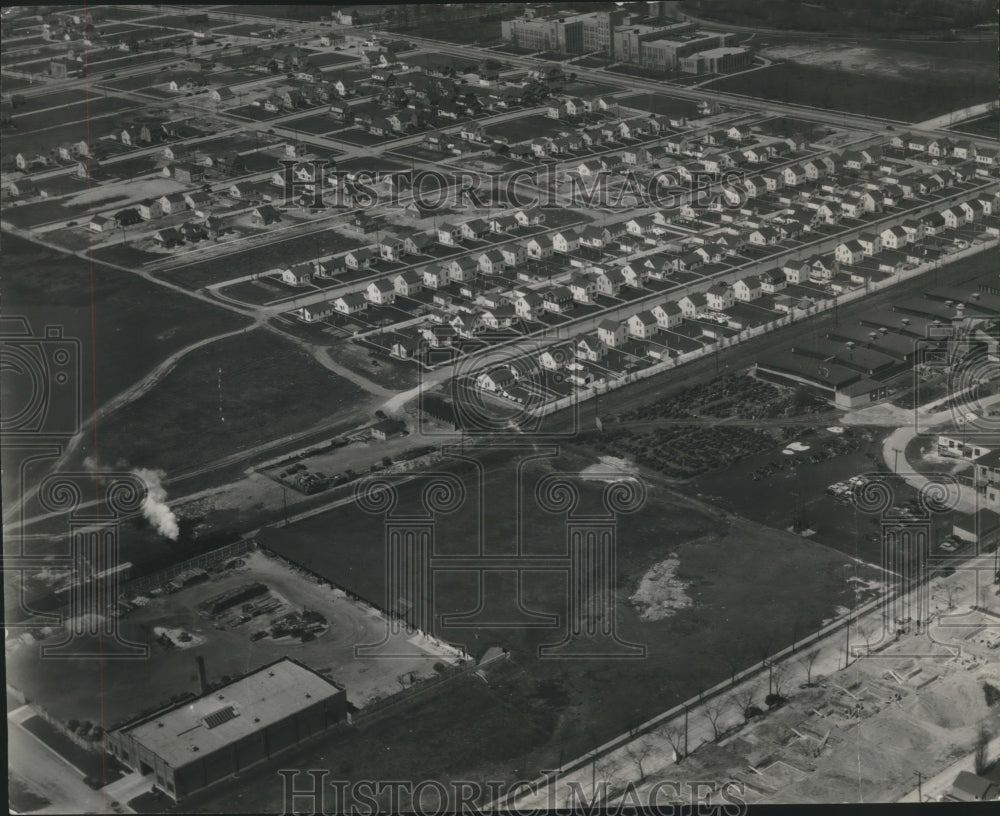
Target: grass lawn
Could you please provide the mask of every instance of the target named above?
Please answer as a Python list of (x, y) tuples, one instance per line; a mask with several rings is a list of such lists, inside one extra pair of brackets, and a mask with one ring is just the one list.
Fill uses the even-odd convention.
[(253, 15), (264, 17), (272, 17), (286, 20), (309, 21), (317, 21), (324, 16), (329, 16), (330, 10), (328, 6), (316, 5), (290, 4), (286, 5), (280, 4), (248, 4), (244, 5), (229, 5), (216, 9), (216, 13), (224, 17), (227, 13)]
[(732, 76), (710, 82), (705, 87), (714, 90), (742, 94), (763, 99), (769, 99), (903, 121), (918, 122), (949, 111), (988, 100), (996, 94), (996, 75), (990, 80), (980, 76), (959, 76), (923, 73), (915, 77), (874, 77), (823, 67), (791, 63), (783, 63), (749, 73)]
[(994, 112), (989, 115), (960, 124), (952, 129), (958, 133), (967, 134), (977, 136), (984, 136), (993, 139), (1000, 137), (1000, 112)]
[(99, 94), (95, 94), (82, 89), (72, 89), (26, 98), (26, 104), (18, 109), (21, 113), (15, 114), (15, 121), (24, 113), (41, 110), (59, 105), (68, 105), (73, 103), (102, 98)]
[(282, 122), (282, 127), (315, 135), (322, 135), (336, 129), (343, 124), (326, 113), (311, 113), (304, 116)]
[(513, 143), (529, 141), (538, 138), (549, 136), (554, 136), (566, 129), (565, 123), (542, 114), (532, 114), (515, 118), (492, 125), (488, 125), (486, 129), (489, 136), (495, 139), (506, 139)]
[(644, 93), (618, 99), (617, 101), (620, 105), (661, 115), (696, 118), (698, 113), (697, 103), (687, 100), (681, 99), (664, 94)]
[(0, 87), (4, 91), (13, 91), (32, 86), (34, 83), (27, 79), (13, 76), (7, 74), (3, 74), (0, 80)]
[(358, 56), (351, 56), (336, 52), (330, 52), (326, 53), (310, 53), (308, 60), (309, 64), (319, 68), (355, 62), (358, 60)]
[[(90, 415), (95, 402), (105, 401), (136, 381), (173, 352), (201, 338), (239, 327), (245, 320), (229, 312), (164, 289), (128, 273), (95, 264), (92, 278), (86, 261), (41, 248), (21, 238), (5, 235), (5, 310), (8, 315), (24, 315), (36, 335), (48, 325), (61, 327), (65, 337), (79, 339), (82, 380), (75, 385), (81, 390), (84, 414)], [(142, 308), (139, 304), (156, 304), (154, 309)]]
[[(111, 113), (135, 108), (137, 103), (119, 98), (99, 96), (92, 96), (86, 101), (17, 116), (13, 119), (19, 135), (28, 134), (32, 132), (57, 126), (66, 122), (82, 122)], [(112, 122), (93, 121), (92, 128), (102, 135), (105, 128), (110, 130)]]
[[(405, 60), (408, 65), (420, 67), (431, 70), (446, 68), (451, 68), (460, 73), (475, 70), (479, 63), (472, 60), (448, 55), (433, 53), (420, 53), (413, 55), (408, 55)], [(438, 35), (444, 33), (439, 30)]]
[(768, 135), (782, 137), (797, 133), (801, 134), (810, 141), (816, 141), (834, 132), (831, 128), (821, 124), (791, 117), (776, 117), (757, 124), (753, 127)]
[[(260, 330), (210, 344), (186, 357), (147, 394), (104, 420), (100, 436), (100, 458), (112, 462), (123, 460), (136, 466), (162, 468), (168, 472), (191, 469), (208, 464), (220, 457), (287, 434), (302, 431), (353, 406), (363, 398), (365, 392), (327, 370), (296, 345), (269, 332)], [(89, 439), (82, 446), (81, 457), (93, 453)]]
[[(372, 772), (377, 745), (392, 748), (392, 759), (378, 771), (444, 778), (464, 773), (518, 772), (523, 779), (589, 748), (729, 675), (733, 665), (751, 664), (765, 644), (775, 649), (818, 625), (853, 593), (845, 579), (853, 573), (846, 556), (805, 540), (739, 520), (729, 521), (675, 496), (657, 476), (644, 472), (650, 495), (640, 512), (617, 519), (617, 626), (620, 639), (648, 647), (645, 660), (585, 659), (569, 661), (538, 658), (537, 646), (562, 639), (560, 628), (501, 627), (501, 621), (517, 620), (513, 573), (487, 572), (484, 588), (488, 616), (471, 628), (445, 627), (438, 617), (436, 634), (451, 642), (464, 643), (476, 656), (497, 643), (510, 649), (513, 661), (489, 676), (489, 685), (457, 682), (445, 696), (413, 708), (395, 724), (377, 725), (352, 740), (350, 754), (331, 744), (320, 751), (346, 779)], [(435, 552), (439, 554), (470, 554), (482, 543), (489, 554), (510, 553), (521, 517), (523, 521), (525, 552), (540, 554), (565, 552), (566, 517), (545, 513), (533, 501), (536, 480), (551, 471), (574, 473), (595, 460), (586, 452), (575, 449), (526, 465), (520, 488), (516, 480), (516, 456), (498, 451), (483, 453), (484, 483), (479, 492), (470, 465), (445, 465), (466, 483), (467, 501), (460, 511), (437, 519)], [(366, 515), (351, 505), (263, 535), (262, 543), (296, 560), (324, 568), (354, 592), (384, 605), (383, 517)], [(646, 571), (675, 552), (680, 558), (678, 577), (686, 583), (693, 605), (659, 621), (644, 620), (627, 600)], [(565, 614), (565, 574), (526, 572), (520, 601), (534, 613)], [(434, 607), (437, 614), (476, 609), (479, 593), (475, 572), (436, 573)], [(400, 488), (400, 514), (420, 508), (420, 482)], [(592, 481), (581, 483), (583, 507), (600, 507), (600, 491)], [(488, 496), (488, 528), (480, 529), (477, 515)], [(416, 758), (405, 748), (416, 738), (427, 757)], [(517, 713), (498, 733), (496, 725), (516, 709)], [(513, 510), (516, 495), (524, 497), (520, 515)], [(277, 790), (262, 778), (259, 790)]]
[(33, 716), (23, 722), (22, 726), (85, 775), (111, 782), (124, 776), (120, 770), (113, 769), (108, 761), (99, 752), (87, 750), (77, 744), (40, 716)]
[(363, 242), (326, 229), (303, 235), (293, 235), (265, 246), (253, 247), (228, 254), (194, 262), (185, 266), (155, 273), (157, 276), (191, 289), (196, 289), (217, 282), (254, 273), (261, 273), (280, 266), (290, 265), (360, 246)]

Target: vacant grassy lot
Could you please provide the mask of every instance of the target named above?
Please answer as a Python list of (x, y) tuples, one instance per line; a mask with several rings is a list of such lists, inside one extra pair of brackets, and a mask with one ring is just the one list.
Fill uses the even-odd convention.
[(621, 98), (617, 100), (620, 105), (660, 115), (695, 118), (697, 114), (697, 103), (688, 100), (680, 99), (663, 94), (645, 93)]
[(20, 77), (16, 77), (5, 74), (3, 74), (0, 80), (0, 87), (4, 91), (11, 91), (29, 87), (33, 84), (28, 80)]
[(225, 255), (194, 262), (185, 266), (156, 273), (160, 277), (191, 289), (196, 289), (224, 280), (250, 274), (261, 273), (277, 267), (282, 267), (343, 251), (362, 245), (363, 241), (343, 236), (329, 229), (323, 229), (306, 235), (293, 235), (264, 246), (248, 248)]
[[(80, 341), (81, 396), (85, 415), (91, 413), (95, 403), (102, 403), (142, 377), (166, 356), (202, 338), (237, 328), (245, 321), (236, 315), (151, 284), (131, 274), (96, 264), (91, 269), (86, 261), (41, 248), (21, 238), (4, 235), (5, 314), (26, 316), (36, 334), (49, 325), (60, 327), (66, 337)], [(155, 304), (155, 308), (140, 308), (140, 304)]]
[(996, 80), (978, 76), (958, 76), (948, 73), (874, 77), (827, 67), (784, 62), (761, 70), (711, 81), (706, 87), (716, 90), (747, 95), (755, 97), (910, 122), (918, 122), (962, 107), (989, 100), (996, 93)]
[(95, 100), (102, 97), (100, 95), (83, 89), (69, 89), (27, 98), (24, 105), (20, 107), (14, 118), (16, 122), (24, 114), (59, 105), (67, 105), (88, 100)]
[(542, 114), (532, 114), (516, 118), (492, 125), (487, 126), (487, 134), (494, 139), (505, 139), (512, 143), (529, 141), (538, 138), (554, 136), (566, 130), (565, 123)]
[[(37, 131), (58, 126), (66, 122), (84, 122), (113, 112), (127, 110), (137, 107), (137, 103), (115, 97), (107, 97), (99, 95), (93, 95), (85, 101), (16, 116), (14, 120), (18, 135), (22, 136)], [(91, 125), (100, 135), (104, 135), (104, 129), (110, 129), (112, 123), (98, 120)]]
[[(100, 437), (100, 460), (123, 461), (138, 466), (188, 471), (224, 456), (291, 433), (302, 431), (351, 407), (362, 399), (364, 392), (322, 367), (307, 352), (269, 332), (256, 331), (214, 343), (192, 353), (143, 397), (104, 420)], [(80, 456), (94, 453), (88, 440)]]
[(358, 61), (358, 57), (335, 52), (329, 52), (327, 53), (311, 53), (308, 58), (309, 64), (319, 68), (323, 68), (329, 66), (349, 63)]
[[(391, 746), (393, 759), (379, 771), (445, 778), (490, 770), (527, 776), (583, 751), (730, 674), (732, 667), (750, 664), (766, 648), (775, 649), (815, 627), (852, 594), (845, 580), (854, 572), (845, 556), (804, 540), (738, 520), (728, 521), (671, 494), (659, 478), (644, 472), (650, 495), (641, 511), (617, 520), (617, 632), (622, 641), (646, 645), (647, 657), (640, 660), (590, 659), (567, 661), (538, 658), (537, 646), (561, 640), (561, 628), (500, 627), (501, 622), (525, 620), (517, 611), (513, 573), (486, 572), (483, 623), (466, 628), (438, 626), (437, 633), (447, 640), (466, 644), (475, 655), (496, 643), (511, 649), (513, 664), (490, 675), (489, 686), (457, 683), (443, 698), (408, 710), (405, 729), (388, 723), (352, 741), (350, 757), (335, 746), (321, 752), (347, 779), (373, 770), (375, 745)], [(482, 543), (487, 554), (511, 553), (521, 523), (526, 552), (541, 554), (565, 551), (566, 517), (543, 512), (533, 501), (536, 479), (552, 471), (575, 473), (595, 460), (571, 451), (526, 465), (522, 486), (516, 484), (514, 455), (482, 454), (485, 479), (480, 492), (470, 467), (447, 466), (466, 483), (467, 503), (455, 514), (437, 517), (436, 553), (471, 554)], [(357, 593), (384, 604), (383, 518), (364, 514), (352, 505), (286, 528), (267, 531), (263, 543), (297, 559), (321, 565)], [(679, 576), (694, 604), (656, 622), (643, 619), (627, 601), (642, 575), (673, 552), (679, 556)], [(475, 573), (438, 573), (433, 604), (437, 614), (474, 610), (480, 597)], [(565, 614), (565, 574), (525, 573), (521, 602), (534, 613)], [(401, 489), (399, 513), (419, 508), (419, 484)], [(581, 484), (583, 508), (601, 507), (600, 490), (592, 482)], [(428, 758), (419, 765), (406, 749), (410, 734), (419, 739)], [(480, 529), (477, 513), (489, 501), (488, 529)], [(448, 736), (433, 731), (444, 715), (449, 718)], [(496, 729), (505, 712), (517, 712), (507, 728)], [(524, 500), (520, 514), (514, 511), (516, 495)]]
[(1000, 110), (984, 117), (968, 121), (953, 128), (956, 132), (966, 134), (977, 136), (984, 136), (993, 139), (1000, 138)]
[(230, 5), (221, 7), (216, 11), (223, 16), (228, 13), (273, 17), (285, 20), (318, 21), (322, 16), (329, 16), (329, 7), (297, 4), (259, 4), (246, 4), (242, 5)]

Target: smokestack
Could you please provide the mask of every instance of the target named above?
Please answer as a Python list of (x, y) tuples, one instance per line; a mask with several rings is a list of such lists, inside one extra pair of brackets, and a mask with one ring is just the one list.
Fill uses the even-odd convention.
[(198, 668), (198, 673), (201, 695), (207, 694), (209, 690), (208, 687), (204, 656), (197, 656), (196, 660)]

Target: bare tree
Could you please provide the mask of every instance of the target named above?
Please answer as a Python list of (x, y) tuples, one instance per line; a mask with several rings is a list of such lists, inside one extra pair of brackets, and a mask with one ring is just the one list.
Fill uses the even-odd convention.
[(974, 755), (974, 760), (975, 774), (982, 775), (987, 772), (989, 765), (988, 747), (991, 740), (991, 733), (985, 724), (980, 724), (976, 737)]
[[(595, 786), (592, 792), (592, 796), (595, 803), (599, 801), (604, 801), (610, 796), (612, 784), (615, 762), (610, 754), (607, 754), (595, 759), (593, 765), (593, 779)], [(596, 792), (600, 789), (600, 795)]]
[(799, 662), (806, 668), (807, 674), (807, 686), (812, 686), (812, 672), (814, 665), (820, 654), (820, 649), (815, 649), (799, 657)]
[(720, 719), (726, 707), (724, 702), (706, 704), (704, 707), (705, 716), (709, 721), (713, 730), (713, 740), (717, 742), (720, 737)]
[(864, 640), (866, 648), (866, 652), (869, 656), (871, 653), (871, 639), (874, 633), (874, 628), (871, 624), (858, 622), (855, 628), (856, 633)]
[(684, 742), (685, 738), (683, 726), (666, 726), (661, 730), (673, 750), (677, 763), (684, 759)]
[(626, 753), (631, 760), (635, 763), (641, 781), (645, 781), (646, 773), (642, 762), (648, 758), (654, 753), (654, 744), (648, 740), (634, 740), (627, 745), (626, 749)]
[(786, 662), (776, 663), (772, 662), (772, 693), (783, 698), (790, 672), (790, 667)]
[(745, 687), (736, 691), (731, 698), (734, 704), (743, 715), (745, 723), (749, 722), (754, 705), (754, 701), (757, 692), (755, 688), (751, 687)]
[(941, 587), (945, 594), (948, 606), (948, 609), (954, 609), (956, 606), (956, 600), (959, 594), (964, 588), (963, 586), (952, 583), (942, 584)]

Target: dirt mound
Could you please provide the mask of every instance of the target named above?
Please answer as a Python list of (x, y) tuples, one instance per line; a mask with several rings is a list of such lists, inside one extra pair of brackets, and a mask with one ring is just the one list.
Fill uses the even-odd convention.
[(676, 578), (676, 573), (679, 566), (679, 557), (672, 553), (667, 559), (656, 564), (647, 571), (640, 581), (636, 591), (629, 600), (639, 609), (641, 619), (649, 621), (659, 620), (672, 616), (676, 610), (688, 607), (693, 603), (687, 592), (688, 585)]

